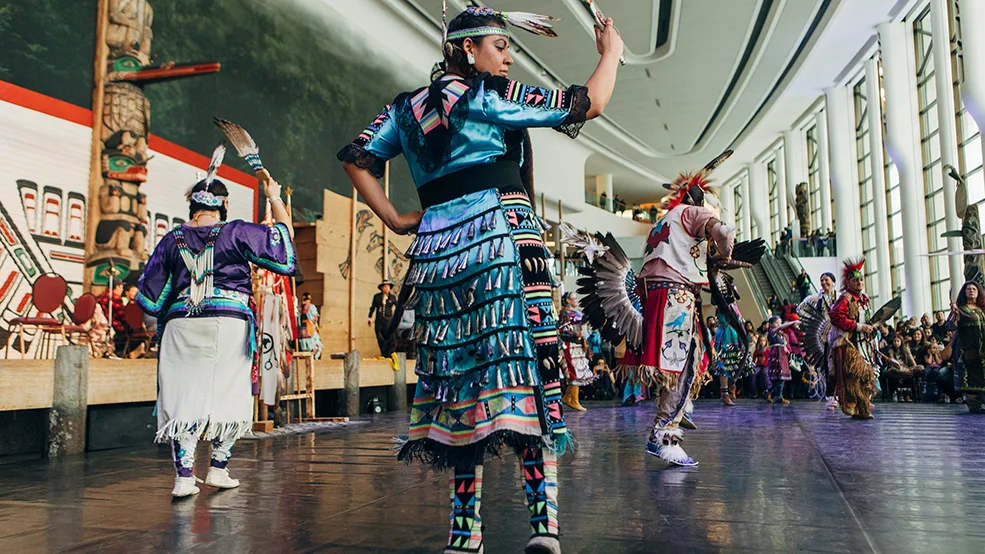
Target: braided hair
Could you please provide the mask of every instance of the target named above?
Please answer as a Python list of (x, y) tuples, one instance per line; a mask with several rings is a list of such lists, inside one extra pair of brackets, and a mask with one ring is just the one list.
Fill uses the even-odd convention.
[[(465, 38), (446, 41), (442, 48), (443, 61), (436, 65), (431, 76), (433, 82), (450, 70), (454, 71), (466, 78), (474, 77), (477, 73), (475, 67), (468, 62), (466, 53), (464, 49)], [(484, 27), (499, 27), (506, 28), (506, 24), (500, 16), (492, 13), (480, 13), (473, 10), (466, 10), (449, 22), (448, 27), (448, 32)], [(470, 37), (474, 43), (478, 44), (487, 37)]]

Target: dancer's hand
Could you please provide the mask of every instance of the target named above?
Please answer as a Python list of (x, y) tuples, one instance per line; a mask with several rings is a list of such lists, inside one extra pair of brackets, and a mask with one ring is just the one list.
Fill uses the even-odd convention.
[(624, 52), (624, 43), (622, 38), (618, 31), (614, 27), (612, 18), (607, 18), (605, 24), (605, 29), (599, 29), (596, 25), (595, 30), (598, 53), (603, 56), (609, 55), (613, 55), (617, 58), (622, 57)]
[(419, 226), (424, 213), (423, 211), (415, 211), (405, 214), (399, 214), (390, 226), (393, 231), (399, 235), (405, 235), (416, 232)]
[(874, 331), (874, 327), (868, 324), (859, 324), (857, 327), (860, 332), (865, 333), (871, 333)]
[[(279, 198), (281, 195), (281, 185), (273, 179), (269, 177), (269, 173), (265, 170), (261, 170), (266, 174), (266, 179), (260, 178), (264, 185), (264, 192), (267, 199)], [(261, 171), (257, 174), (260, 175)]]

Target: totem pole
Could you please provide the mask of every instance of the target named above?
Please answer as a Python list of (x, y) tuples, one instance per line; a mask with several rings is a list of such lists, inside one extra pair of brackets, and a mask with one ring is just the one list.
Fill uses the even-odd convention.
[(94, 140), (94, 147), (99, 149), (100, 171), (91, 173), (89, 226), (94, 230), (88, 234), (86, 281), (88, 285), (105, 285), (110, 271), (123, 280), (147, 259), (146, 240), (149, 223), (146, 197), (139, 188), (147, 180), (148, 140), (150, 117), (150, 106), (142, 88), (149, 84), (187, 77), (218, 72), (221, 66), (217, 63), (193, 64), (153, 63), (151, 52), (153, 10), (147, 0), (100, 0), (100, 27), (97, 39), (97, 65), (102, 56), (105, 61), (104, 70), (95, 74), (97, 97), (92, 106), (101, 112), (93, 130), (99, 142)]
[[(954, 167), (950, 165), (945, 165), (944, 170), (950, 177), (956, 181), (955, 204), (956, 215), (962, 220), (962, 227), (960, 231), (950, 231), (942, 234), (942, 237), (955, 236), (961, 236), (964, 251), (976, 251), (981, 252), (985, 244), (981, 230), (978, 207), (976, 204), (968, 205), (967, 186), (965, 181)], [(964, 275), (965, 281), (973, 281), (985, 287), (985, 255), (977, 253), (964, 255)]]
[(797, 216), (800, 223), (800, 236), (806, 238), (811, 234), (810, 209), (809, 203), (808, 186), (806, 182), (802, 182), (797, 184), (795, 189), (796, 199), (795, 207)]

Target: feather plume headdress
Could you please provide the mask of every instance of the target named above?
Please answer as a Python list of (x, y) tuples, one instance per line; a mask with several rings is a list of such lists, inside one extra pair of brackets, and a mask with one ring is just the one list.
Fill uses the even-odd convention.
[(847, 283), (851, 279), (864, 279), (864, 270), (865, 259), (863, 256), (862, 258), (848, 259), (844, 261), (842, 272), (842, 288), (844, 289)]
[(211, 207), (221, 207), (227, 198), (226, 196), (217, 196), (210, 192), (209, 188), (216, 178), (219, 169), (223, 162), (226, 150), (225, 142), (223, 141), (214, 149), (204, 182), (205, 182), (205, 190), (193, 192), (189, 191), (186, 195), (188, 201)]
[[(471, 6), (465, 12), (477, 16), (494, 16), (499, 18), (505, 23), (534, 34), (553, 38), (558, 36), (553, 29), (551, 22), (559, 20), (559, 18), (527, 12), (500, 12), (484, 6), (479, 7)], [(508, 31), (504, 28), (493, 26), (488, 26), (457, 30), (449, 33), (447, 25), (447, 1), (443, 0), (442, 5), (442, 46), (450, 40), (493, 35), (508, 35)]]
[(727, 150), (698, 171), (682, 173), (671, 183), (663, 185), (672, 192), (663, 199), (661, 208), (668, 211), (680, 205), (694, 187), (698, 187), (704, 194), (705, 201), (713, 205), (718, 205), (717, 192), (718, 186), (712, 184), (710, 177), (711, 173), (722, 163), (732, 155), (732, 150)]

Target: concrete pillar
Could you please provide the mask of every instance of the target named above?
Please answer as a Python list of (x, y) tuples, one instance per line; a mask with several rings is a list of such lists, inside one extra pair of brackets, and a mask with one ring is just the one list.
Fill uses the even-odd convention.
[[(961, 224), (955, 211), (955, 195), (956, 183), (944, 172), (944, 166), (949, 165), (958, 168), (958, 144), (955, 114), (956, 110), (954, 101), (949, 18), (947, 0), (931, 0), (932, 50), (935, 69), (935, 82), (937, 93), (937, 107), (941, 153), (941, 164), (938, 169), (941, 173), (945, 211), (945, 224), (948, 231), (960, 230)], [(948, 256), (951, 300), (955, 300), (958, 292), (963, 284), (963, 256)], [(963, 252), (962, 241), (960, 237), (950, 237), (946, 239), (948, 252)]]
[(806, 180), (805, 147), (802, 133), (792, 130), (784, 131), (784, 141), (783, 154), (786, 180), (785, 189), (789, 214), (788, 221), (791, 226), (794, 238), (801, 238), (799, 220), (796, 213), (796, 185)]
[(720, 215), (721, 220), (731, 225), (735, 225), (738, 219), (735, 212), (734, 191), (734, 187), (730, 185), (727, 185), (722, 188), (721, 199), (722, 209)]
[(837, 254), (840, 259), (861, 257), (863, 253), (860, 214), (860, 198), (858, 180), (856, 176), (857, 155), (855, 145), (855, 137), (850, 88), (842, 86), (825, 89), (825, 112), (828, 125), (828, 150), (830, 157), (830, 173), (837, 220), (836, 232)]
[(58, 346), (54, 366), (53, 400), (49, 415), (47, 442), (47, 457), (54, 458), (64, 456), (83, 454), (86, 449), (86, 426), (88, 383), (89, 353), (86, 346)]
[(787, 187), (786, 166), (785, 155), (782, 148), (776, 152), (775, 162), (776, 176), (776, 184), (778, 200), (779, 220), (779, 224), (781, 231), (789, 225), (788, 212)]
[(398, 367), (394, 374), (394, 383), (392, 387), (388, 404), (392, 411), (402, 411), (406, 410), (408, 405), (407, 386), (407, 358), (406, 353), (398, 353)]
[(818, 115), (816, 122), (819, 168), (821, 215), (820, 232), (826, 232), (832, 228), (831, 195), (830, 159), (827, 115), (822, 113)]
[(760, 238), (770, 243), (769, 201), (765, 175), (765, 168), (762, 162), (755, 161), (748, 164), (750, 196), (747, 204), (750, 208), (752, 220), (756, 222), (758, 233), (752, 238)]
[(747, 174), (742, 177), (741, 183), (742, 211), (742, 224), (741, 226), (742, 240), (752, 240), (751, 223), (752, 218), (750, 206), (751, 202), (749, 175)]
[(886, 92), (886, 145), (888, 154), (899, 172), (903, 229), (904, 257), (906, 285), (903, 301), (903, 314), (913, 316), (931, 312), (930, 275), (928, 257), (927, 228), (919, 131), (912, 26), (904, 22), (889, 22), (878, 25), (878, 33), (883, 61), (883, 75)]
[(601, 197), (603, 191), (606, 195), (607, 199), (607, 205), (605, 209), (611, 210), (614, 195), (612, 174), (596, 175), (596, 194)]
[[(961, 98), (969, 113), (975, 121), (979, 129), (985, 129), (985, 34), (980, 31), (985, 28), (985, 3), (978, 0), (960, 3), (960, 19), (963, 62), (963, 78), (960, 89)], [(985, 140), (981, 141), (983, 152), (985, 154)]]
[(875, 263), (877, 268), (876, 283), (880, 302), (889, 301), (893, 292), (891, 276), (891, 261), (889, 247), (890, 241), (886, 189), (885, 165), (882, 121), (883, 121), (877, 54), (865, 63), (865, 76), (869, 133), (870, 160), (874, 198), (875, 240), (877, 246), (875, 250), (876, 259), (868, 261), (868, 264)]
[(359, 389), (360, 381), (359, 377), (360, 359), (360, 352), (356, 350), (346, 354), (344, 360), (343, 402), (344, 406), (344, 415), (351, 418), (359, 415), (360, 411), (360, 400)]

